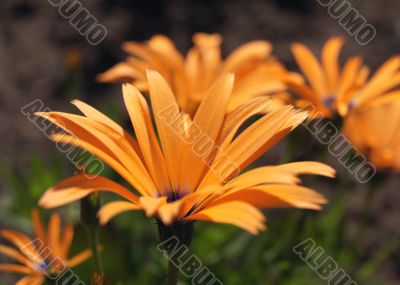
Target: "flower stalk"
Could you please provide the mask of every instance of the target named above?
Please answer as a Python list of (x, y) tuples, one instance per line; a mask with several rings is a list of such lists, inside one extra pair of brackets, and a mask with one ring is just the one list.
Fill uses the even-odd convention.
[[(194, 231), (194, 222), (182, 222), (178, 221), (173, 223), (170, 225), (164, 225), (161, 221), (157, 221), (158, 229), (161, 243), (170, 240), (172, 238), (176, 238), (177, 242), (177, 246), (173, 248), (178, 248), (182, 245), (189, 248), (191, 244)], [(178, 283), (179, 275), (178, 266), (172, 261), (173, 253), (174, 255), (173, 249), (167, 247), (163, 248), (167, 251), (168, 257), (168, 268), (166, 282), (167, 285), (175, 285)]]
[(100, 239), (100, 225), (97, 217), (97, 213), (101, 205), (101, 193), (95, 193), (81, 200), (81, 220), (83, 224), (86, 228), (90, 245), (93, 255), (94, 263), (94, 267), (95, 271), (92, 277), (91, 284), (101, 285), (105, 284), (104, 277), (104, 272), (102, 260), (100, 252), (101, 248)]

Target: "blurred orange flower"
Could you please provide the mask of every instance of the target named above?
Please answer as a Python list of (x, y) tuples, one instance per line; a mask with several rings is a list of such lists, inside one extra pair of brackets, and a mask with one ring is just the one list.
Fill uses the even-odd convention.
[(51, 137), (57, 142), (75, 145), (99, 157), (117, 172), (136, 190), (139, 196), (123, 186), (103, 177), (97, 176), (78, 175), (68, 178), (46, 191), (39, 204), (46, 208), (57, 207), (79, 199), (97, 191), (109, 191), (121, 196), (126, 200), (107, 203), (99, 212), (101, 222), (105, 223), (118, 214), (133, 210), (144, 210), (148, 216), (154, 216), (165, 225), (201, 220), (232, 224), (255, 234), (264, 229), (264, 215), (256, 208), (267, 207), (294, 207), (312, 209), (318, 209), (327, 202), (324, 197), (310, 189), (297, 185), (300, 181), (297, 176), (301, 174), (314, 174), (333, 177), (335, 172), (331, 167), (317, 162), (298, 162), (275, 166), (259, 167), (237, 176), (238, 172), (246, 167), (302, 122), (307, 117), (307, 113), (295, 110), (290, 106), (284, 106), (263, 116), (235, 137), (239, 129), (248, 118), (267, 109), (270, 101), (265, 97), (254, 98), (234, 109), (230, 114), (225, 114), (234, 84), (233, 76), (229, 74), (218, 79), (208, 91), (192, 119), (186, 113), (180, 112), (176, 99), (166, 80), (156, 71), (147, 71), (147, 79), (154, 117), (159, 136), (159, 143), (152, 122), (152, 118), (145, 97), (131, 84), (123, 84), (123, 97), (135, 131), (136, 139), (109, 118), (92, 107), (80, 101), (72, 102), (85, 116), (57, 112), (41, 113), (37, 114), (51, 121), (72, 135), (55, 134)]
[(52, 214), (48, 226), (47, 233), (43, 224), (38, 209), (32, 210), (32, 218), (36, 239), (32, 240), (26, 235), (16, 231), (10, 230), (0, 230), (0, 237), (5, 239), (13, 244), (15, 248), (0, 244), (0, 253), (11, 258), (21, 264), (0, 264), (0, 271), (3, 271), (27, 275), (16, 283), (18, 285), (32, 285), (44, 283), (46, 276), (58, 276), (67, 268), (71, 268), (83, 262), (91, 256), (91, 250), (86, 250), (78, 254), (71, 258), (68, 258), (69, 252), (74, 234), (73, 226), (65, 224), (63, 232), (61, 228), (61, 220), (59, 214)]
[(285, 81), (294, 92), (301, 97), (298, 101), (299, 107), (304, 107), (310, 104), (313, 105), (314, 116), (322, 116), (330, 118), (337, 112), (342, 116), (347, 115), (350, 110), (356, 107), (360, 107), (364, 104), (379, 96), (385, 96), (394, 88), (400, 84), (400, 57), (396, 56), (390, 59), (382, 65), (370, 79), (368, 79), (369, 69), (363, 65), (361, 57), (357, 56), (349, 58), (341, 69), (339, 65), (339, 54), (344, 42), (341, 37), (333, 37), (328, 40), (322, 50), (321, 63), (307, 47), (299, 43), (293, 44), (292, 48), (292, 52), (299, 66), (307, 81), (292, 80), (296, 77), (286, 77)]
[[(124, 43), (123, 48), (130, 55), (125, 62), (119, 63), (105, 72), (98, 75), (97, 79), (102, 82), (124, 82), (133, 83), (140, 91), (148, 91), (149, 87), (146, 78), (146, 69), (150, 68), (159, 72), (167, 81), (175, 96), (179, 107), (189, 115), (193, 115), (213, 82), (220, 76), (226, 73), (234, 73), (236, 81), (228, 107), (229, 112), (244, 102), (256, 96), (271, 94), (284, 91), (287, 87), (282, 82), (281, 77), (297, 77), (299, 76), (288, 72), (283, 66), (271, 56), (272, 45), (268, 42), (259, 40), (247, 43), (236, 49), (223, 61), (221, 54), (221, 45), (222, 39), (220, 35), (214, 34), (197, 33), (193, 37), (194, 45), (184, 58), (179, 52), (174, 44), (168, 37), (161, 35), (153, 36), (147, 43), (129, 42)], [(276, 98), (278, 105), (280, 100)]]
[(400, 170), (400, 96), (385, 96), (375, 100), (363, 107), (351, 112), (344, 122), (344, 133), (358, 149), (359, 151), (363, 152), (376, 167), (381, 170), (389, 169)]

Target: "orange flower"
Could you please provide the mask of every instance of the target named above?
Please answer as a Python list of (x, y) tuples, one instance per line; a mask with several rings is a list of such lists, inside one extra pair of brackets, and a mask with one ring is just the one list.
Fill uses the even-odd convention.
[(100, 222), (105, 223), (118, 214), (133, 210), (144, 210), (149, 217), (153, 216), (165, 225), (200, 220), (232, 224), (255, 234), (264, 229), (264, 215), (256, 208), (269, 207), (294, 207), (318, 210), (326, 201), (324, 197), (310, 189), (297, 185), (299, 174), (315, 174), (333, 177), (335, 171), (328, 166), (315, 162), (300, 162), (256, 168), (237, 176), (238, 172), (246, 167), (302, 122), (307, 117), (307, 113), (294, 110), (292, 106), (284, 106), (263, 116), (235, 137), (239, 129), (247, 119), (258, 113), (263, 113), (269, 104), (267, 97), (256, 97), (240, 105), (227, 115), (226, 111), (234, 83), (233, 75), (228, 74), (218, 79), (208, 91), (192, 119), (185, 113), (180, 112), (174, 95), (167, 83), (156, 71), (148, 71), (147, 78), (154, 117), (159, 136), (160, 144), (152, 124), (152, 117), (145, 99), (132, 84), (123, 84), (123, 97), (134, 128), (136, 139), (106, 116), (83, 102), (72, 102), (85, 116), (56, 112), (37, 114), (56, 124), (72, 135), (55, 134), (51, 137), (58, 143), (68, 143), (79, 147), (99, 157), (117, 172), (137, 191), (138, 196), (132, 191), (104, 177), (91, 177), (79, 175), (68, 178), (48, 190), (41, 198), (40, 205), (47, 208), (57, 207), (79, 199), (96, 191), (108, 191), (119, 195), (126, 200), (107, 203), (99, 212)]
[(382, 170), (391, 168), (400, 171), (400, 94), (397, 95), (381, 97), (368, 104), (364, 107), (351, 112), (344, 122), (344, 133), (358, 150), (364, 153), (377, 168)]
[[(126, 61), (118, 64), (98, 76), (98, 80), (102, 82), (124, 82), (133, 83), (140, 91), (148, 91), (149, 87), (146, 78), (146, 69), (150, 68), (159, 72), (167, 81), (175, 94), (179, 107), (189, 115), (193, 115), (213, 82), (221, 75), (227, 73), (234, 73), (236, 80), (231, 100), (227, 110), (231, 110), (255, 96), (271, 94), (285, 90), (285, 86), (280, 79), (282, 77), (291, 76), (280, 63), (275, 60), (271, 55), (272, 46), (269, 42), (260, 40), (247, 43), (235, 50), (223, 61), (221, 54), (221, 45), (222, 39), (220, 35), (214, 34), (197, 33), (193, 37), (194, 46), (190, 49), (185, 58), (179, 52), (171, 40), (165, 36), (159, 35), (153, 36), (147, 43), (127, 42), (123, 45), (123, 49), (130, 54)], [(277, 97), (277, 103), (281, 102)]]
[(32, 218), (36, 239), (34, 240), (19, 232), (11, 230), (0, 230), (0, 236), (13, 244), (15, 248), (0, 244), (0, 254), (10, 257), (21, 264), (0, 264), (0, 271), (3, 271), (27, 275), (16, 283), (18, 285), (35, 285), (42, 284), (45, 280), (46, 276), (55, 276), (59, 275), (67, 268), (73, 267), (88, 259), (91, 255), (91, 250), (86, 250), (71, 258), (67, 258), (73, 238), (74, 232), (72, 225), (65, 225), (63, 232), (61, 229), (61, 222), (59, 214), (52, 214), (48, 225), (47, 234), (37, 209), (32, 210)]
[(347, 115), (348, 111), (369, 102), (373, 98), (384, 95), (395, 87), (400, 84), (400, 57), (393, 57), (380, 67), (376, 73), (368, 81), (369, 69), (363, 65), (361, 57), (352, 57), (347, 60), (343, 68), (340, 68), (338, 59), (340, 51), (344, 42), (341, 37), (333, 37), (327, 41), (322, 50), (321, 63), (318, 60), (308, 48), (302, 44), (297, 43), (292, 46), (292, 52), (302, 72), (307, 79), (308, 85), (305, 81), (293, 80), (294, 77), (287, 77), (286, 82), (293, 91), (298, 94), (301, 98), (298, 102), (299, 106), (304, 107), (311, 103), (314, 107), (314, 116), (321, 115), (325, 117), (332, 117), (336, 111), (342, 116)]

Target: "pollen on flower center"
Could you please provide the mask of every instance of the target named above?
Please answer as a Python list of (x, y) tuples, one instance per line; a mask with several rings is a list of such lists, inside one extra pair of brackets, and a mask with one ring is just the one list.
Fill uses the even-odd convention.
[(181, 191), (177, 190), (173, 191), (171, 190), (166, 193), (167, 201), (169, 203), (175, 202), (175, 201), (179, 200), (185, 196), (186, 196), (186, 191)]
[(335, 100), (335, 95), (329, 94), (331, 95), (329, 95), (325, 98), (322, 101), (322, 103), (325, 105), (323, 106), (330, 107), (331, 107)]
[(48, 266), (47, 262), (44, 261), (39, 263), (36, 266), (38, 271), (45, 272), (49, 269), (49, 264)]

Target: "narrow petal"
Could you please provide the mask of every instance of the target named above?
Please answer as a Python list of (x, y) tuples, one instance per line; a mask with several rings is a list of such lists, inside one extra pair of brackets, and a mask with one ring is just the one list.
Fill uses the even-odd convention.
[(307, 113), (299, 112), (295, 111), (290, 105), (272, 112), (257, 121), (240, 134), (219, 156), (215, 158), (210, 170), (207, 174), (203, 181), (204, 185), (218, 181), (224, 181), (239, 173), (240, 170), (247, 166), (294, 128), (298, 125), (307, 117)]
[(167, 203), (167, 201), (166, 197), (152, 198), (154, 197), (140, 197), (140, 202), (144, 209), (148, 217), (153, 216), (158, 210), (161, 206)]
[(335, 175), (336, 171), (330, 166), (323, 163), (311, 161), (303, 161), (301, 162), (296, 162), (284, 164), (275, 167), (278, 168), (276, 169), (287, 171), (296, 175), (304, 174), (308, 174), (319, 175), (333, 178)]
[(46, 241), (46, 237), (45, 228), (42, 221), (39, 211), (36, 207), (32, 211), (32, 219), (34, 230), (36, 237), (40, 239), (42, 242)]
[(243, 104), (238, 107), (227, 115), (226, 115), (224, 123), (219, 138), (218, 146), (221, 151), (225, 149), (231, 142), (234, 136), (237, 132), (241, 125), (247, 120), (254, 115), (261, 113), (268, 109), (271, 104), (271, 100), (265, 97), (257, 97), (259, 98), (254, 98)]
[(131, 82), (141, 77), (140, 73), (136, 68), (131, 65), (127, 63), (123, 62), (124, 63), (119, 63), (102, 73), (97, 75), (96, 80), (100, 82)]
[(338, 81), (339, 71), (339, 54), (344, 42), (343, 38), (339, 37), (333, 37), (327, 41), (327, 42), (324, 46), (322, 53), (322, 62), (323, 66), (326, 76), (328, 87), (330, 91), (336, 90)]
[(35, 272), (34, 270), (28, 267), (20, 265), (12, 264), (4, 264), (0, 263), (0, 271), (3, 271), (12, 273), (27, 274), (31, 274)]
[(32, 240), (28, 237), (22, 233), (10, 230), (1, 230), (0, 233), (0, 237), (1, 237), (9, 241), (13, 244), (33, 262), (33, 263), (37, 263), (42, 261), (42, 259), (39, 254), (37, 249), (34, 245)]
[(265, 219), (262, 213), (258, 209), (254, 207), (249, 204), (238, 201), (232, 201), (230, 202), (222, 203), (214, 206), (205, 208), (205, 209), (198, 212), (187, 217), (186, 220), (199, 220), (215, 222), (220, 223), (225, 223), (234, 225), (244, 229), (253, 234), (256, 234), (265, 229), (264, 223)]
[(179, 135), (178, 125), (181, 121), (181, 115), (174, 96), (166, 81), (162, 77), (160, 74), (154, 71), (148, 70), (147, 74), (149, 83), (151, 102), (157, 128), (159, 134), (163, 152), (172, 186), (174, 189), (178, 189), (179, 183), (180, 156), (177, 150), (184, 148), (183, 143)]
[[(227, 105), (232, 92), (234, 79), (232, 75), (226, 75), (215, 82), (208, 92), (206, 97), (202, 102), (193, 120), (192, 128), (198, 128), (200, 132), (199, 139), (196, 139), (189, 150), (184, 155), (182, 165), (184, 168), (180, 175), (184, 178), (180, 184), (192, 191), (198, 184), (202, 173), (209, 163), (209, 157), (216, 144), (216, 141), (219, 134), (225, 117)], [(188, 166), (191, 170), (189, 172), (185, 171)], [(215, 110), (212, 112), (209, 110)]]
[(32, 276), (29, 276), (25, 277), (19, 280), (15, 285), (39, 285), (43, 284), (44, 280), (44, 276), (40, 274)]
[(30, 259), (25, 256), (19, 251), (18, 251), (13, 248), (6, 246), (0, 244), (0, 254), (2, 254), (14, 259), (19, 262), (33, 269), (34, 267), (34, 265)]
[(235, 190), (249, 188), (253, 186), (265, 184), (295, 184), (301, 182), (297, 175), (308, 174), (319, 175), (334, 178), (336, 171), (331, 167), (322, 163), (310, 161), (306, 161), (302, 162), (297, 162), (274, 166), (259, 167), (246, 172), (238, 176), (232, 181), (225, 185), (225, 189), (234, 188)]
[(129, 211), (138, 210), (142, 210), (142, 208), (137, 205), (130, 202), (124, 201), (117, 201), (113, 202), (110, 202), (101, 207), (101, 208), (98, 213), (98, 217), (100, 218), (100, 222), (101, 224), (105, 224), (109, 222), (112, 218), (122, 213)]
[(139, 204), (139, 198), (125, 187), (106, 178), (98, 176), (94, 177), (90, 177), (82, 174), (83, 175), (78, 175), (65, 179), (46, 191), (39, 201), (39, 205), (45, 208), (52, 208), (61, 206), (80, 199), (92, 193), (100, 191), (112, 192), (113, 193), (119, 195), (135, 204)]
[(272, 46), (269, 42), (260, 40), (258, 41), (253, 41), (245, 44), (241, 46), (232, 52), (226, 59), (224, 63), (223, 70), (226, 72), (232, 72), (234, 73), (245, 64), (251, 62), (255, 62), (267, 58), (272, 50)]
[(71, 103), (77, 107), (86, 117), (90, 119), (98, 122), (104, 125), (109, 127), (109, 129), (101, 128), (101, 130), (108, 131), (112, 130), (114, 132), (127, 140), (135, 152), (140, 156), (141, 152), (137, 142), (133, 137), (118, 124), (108, 117), (93, 107), (81, 101), (77, 100), (73, 100)]
[(326, 82), (324, 75), (323, 70), (320, 64), (316, 58), (309, 49), (305, 46), (301, 44), (297, 43), (297, 44), (292, 45), (292, 52), (295, 58), (297, 63), (307, 78), (311, 85), (314, 90), (321, 96), (327, 93), (327, 89)]
[(48, 226), (47, 239), (48, 245), (52, 250), (53, 256), (59, 256), (61, 252), (60, 243), (61, 223), (61, 219), (59, 214), (55, 213), (53, 213), (50, 218), (49, 224)]
[(93, 145), (84, 141), (78, 139), (73, 136), (54, 134), (52, 137), (53, 141), (73, 145), (83, 149), (94, 155), (95, 155), (111, 167), (143, 195), (149, 195), (150, 191), (156, 190), (152, 184), (153, 183), (146, 184), (146, 177), (138, 176), (137, 172), (135, 176), (130, 172), (118, 161), (104, 152), (100, 149)]
[(67, 261), (67, 266), (71, 268), (76, 266), (83, 262), (92, 256), (92, 251), (88, 249), (78, 254), (71, 258)]
[(61, 238), (60, 245), (61, 250), (60, 257), (64, 259), (65, 260), (68, 256), (69, 251), (71, 247), (72, 242), (74, 235), (74, 228), (72, 225), (66, 224), (64, 227), (63, 233)]
[(297, 185), (286, 185), (272, 184), (270, 185), (262, 185), (256, 186), (246, 189), (230, 192), (229, 192), (214, 202), (215, 204), (224, 203), (231, 201), (241, 201), (252, 205), (258, 208), (262, 208), (266, 207), (271, 208), (279, 208), (292, 207), (316, 210), (320, 210), (322, 205), (327, 203), (327, 201), (323, 196), (309, 188)]
[(123, 95), (126, 106), (131, 119), (132, 124), (146, 163), (147, 168), (158, 186), (158, 191), (160, 193), (169, 186), (169, 181), (164, 159), (157, 139), (155, 133), (152, 123), (149, 110), (145, 100), (138, 90), (131, 85), (125, 84), (123, 87)]
[[(125, 138), (120, 136), (116, 137), (110, 136), (108, 132), (104, 132), (99, 124), (85, 117), (66, 113), (57, 112), (39, 113), (36, 114), (54, 123), (71, 134), (75, 138), (71, 138), (69, 144), (76, 145), (96, 155), (101, 159), (107, 160), (106, 163), (111, 163), (111, 167), (117, 171), (121, 171), (121, 167), (124, 167), (126, 171), (130, 173), (125, 179), (134, 183), (133, 186), (138, 187), (140, 191), (155, 192), (156, 188), (140, 158), (135, 151), (128, 151), (123, 146), (129, 144)], [(69, 136), (52, 135), (53, 139), (57, 138), (64, 143), (68, 143)], [(89, 149), (84, 148), (89, 145), (94, 146)], [(92, 152), (96, 150), (96, 154)], [(82, 143), (79, 146), (78, 142)]]

